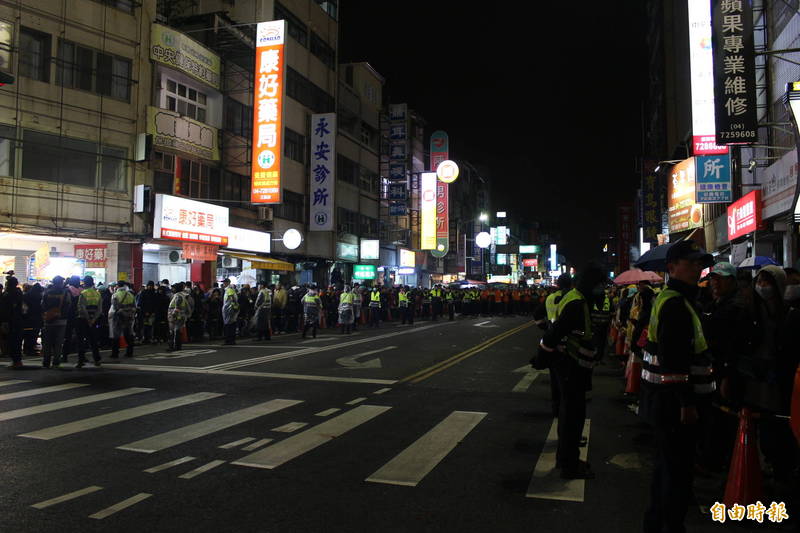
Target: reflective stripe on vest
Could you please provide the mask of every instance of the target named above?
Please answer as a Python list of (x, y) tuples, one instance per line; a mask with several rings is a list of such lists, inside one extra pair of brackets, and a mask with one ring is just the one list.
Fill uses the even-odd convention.
[(408, 305), (408, 294), (406, 293), (400, 293), (398, 294), (398, 298), (399, 306), (402, 307), (407, 307)]
[(98, 308), (102, 299), (100, 293), (96, 289), (92, 288), (88, 288), (81, 292), (81, 296), (86, 300), (86, 309), (94, 309)]
[(592, 346), (591, 342), (593, 337), (589, 307), (582, 293), (576, 289), (572, 289), (559, 301), (556, 312), (557, 320), (566, 306), (574, 301), (578, 301), (582, 302), (584, 318), (584, 329), (572, 331), (566, 338), (566, 344), (565, 351), (571, 357), (582, 367), (590, 369), (594, 367), (596, 363), (596, 349), (586, 347)]
[(558, 290), (547, 297), (545, 301), (546, 310), (547, 318), (552, 322), (556, 321), (557, 315), (558, 303), (557, 301), (563, 294), (561, 290)]
[[(677, 291), (667, 288), (658, 294), (654, 302), (648, 328), (648, 340), (646, 349), (643, 354), (643, 362), (642, 379), (650, 383), (660, 385), (682, 383), (691, 383), (696, 394), (707, 394), (712, 392), (717, 388), (713, 378), (712, 366), (707, 353), (708, 347), (699, 317), (693, 306)], [(658, 357), (659, 347), (658, 341), (660, 314), (666, 301), (677, 297), (682, 298), (691, 317), (693, 326), (693, 358), (689, 374), (680, 373), (666, 374), (661, 371), (661, 365)]]

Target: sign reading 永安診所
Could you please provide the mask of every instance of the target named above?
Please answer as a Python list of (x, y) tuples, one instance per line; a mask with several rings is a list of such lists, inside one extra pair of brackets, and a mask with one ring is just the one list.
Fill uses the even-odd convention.
[(310, 175), (309, 200), (310, 204), (309, 215), (309, 231), (330, 231), (334, 230), (333, 217), (335, 186), (335, 165), (336, 113), (326, 113), (312, 115), (310, 146)]
[(732, 178), (730, 155), (695, 156), (695, 203), (729, 203), (733, 201)]
[(752, 0), (712, 0), (712, 41), (714, 61), (714, 88), (716, 139), (717, 144), (744, 144), (756, 142), (758, 125), (757, 110)]

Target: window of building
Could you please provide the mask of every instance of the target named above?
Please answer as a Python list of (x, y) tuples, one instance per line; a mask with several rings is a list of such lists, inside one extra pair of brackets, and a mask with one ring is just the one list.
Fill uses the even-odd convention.
[(362, 123), (360, 128), (360, 132), (361, 142), (368, 146), (372, 145), (373, 132), (371, 130), (366, 124)]
[(306, 221), (304, 216), (306, 204), (306, 199), (305, 195), (283, 189), (283, 194), (282, 203), (273, 206), (273, 214), (277, 217), (301, 223)]
[(363, 237), (378, 237), (379, 228), (378, 219), (370, 217), (363, 215), (359, 215), (360, 221), (359, 231), (359, 235)]
[(365, 167), (359, 167), (360, 185), (361, 189), (372, 194), (378, 194), (379, 186), (379, 176)]
[(339, 207), (337, 211), (337, 230), (341, 233), (348, 233), (356, 235), (360, 232), (358, 230), (359, 214), (345, 208)]
[(285, 7), (278, 2), (275, 2), (274, 9), (274, 20), (285, 20), (287, 24), (287, 33), (303, 46), (308, 48), (308, 28), (301, 20)]
[(336, 70), (336, 58), (334, 49), (327, 44), (322, 38), (312, 31), (311, 33), (310, 48), (311, 53), (323, 62), (329, 69)]
[(286, 78), (287, 95), (317, 113), (335, 112), (335, 103), (334, 98), (325, 91), (317, 86), (293, 69), (288, 66)]
[(134, 0), (93, 0), (96, 2), (118, 9), (129, 14), (133, 14)]
[(229, 97), (225, 101), (225, 129), (231, 133), (249, 139), (252, 135), (252, 107), (243, 104)]
[(207, 200), (208, 199), (219, 199), (219, 169), (196, 161), (179, 158), (180, 172), (181, 181), (180, 186), (180, 193), (188, 197)]
[(239, 202), (250, 202), (250, 176), (242, 175), (225, 171), (222, 186), (222, 199), (225, 200)]
[(770, 24), (771, 28), (770, 35), (777, 38), (789, 22), (800, 10), (800, 0), (783, 0), (771, 3), (770, 16)]
[(359, 185), (359, 164), (340, 154), (337, 154), (337, 180), (338, 180), (355, 185)]
[(106, 146), (102, 146), (102, 151), (100, 181), (101, 188), (110, 190), (121, 191), (127, 190), (127, 174), (126, 170), (127, 152), (125, 149)]
[(180, 115), (205, 123), (207, 115), (207, 95), (202, 92), (171, 79), (167, 79), (166, 88), (166, 108), (172, 111), (177, 111)]
[(175, 169), (175, 156), (171, 154), (159, 152), (155, 152), (151, 165), (154, 172), (154, 191), (157, 193), (170, 194), (174, 194), (173, 184)]
[(338, 20), (338, 0), (315, 0), (318, 5), (334, 20)]
[(15, 150), (16, 128), (12, 126), (0, 125), (0, 176), (13, 176), (15, 172), (14, 165)]
[(305, 165), (306, 160), (305, 157), (306, 137), (288, 128), (285, 128), (284, 133), (284, 155), (289, 158)]
[(49, 82), (50, 74), (51, 42), (51, 35), (24, 27), (20, 28), (20, 44), (19, 75), (40, 81)]
[(59, 40), (59, 55), (58, 82), (66, 87), (92, 92), (117, 99), (126, 101), (130, 100), (131, 70), (131, 60), (102, 52), (65, 40)]
[(5, 71), (10, 71), (13, 69), (11, 52), (13, 43), (13, 32), (14, 26), (11, 22), (0, 21), (0, 70)]

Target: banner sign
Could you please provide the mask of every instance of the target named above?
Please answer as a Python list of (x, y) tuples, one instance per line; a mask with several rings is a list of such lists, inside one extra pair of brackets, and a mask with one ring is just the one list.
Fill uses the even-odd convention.
[(76, 259), (84, 260), (86, 268), (106, 268), (107, 254), (107, 245), (103, 244), (90, 244), (86, 245), (74, 245), (74, 255)]
[(429, 170), (435, 171), (440, 163), (449, 159), (449, 138), (446, 132), (440, 130), (432, 133), (430, 141), (430, 161)]
[(523, 266), (526, 267), (530, 267), (534, 269), (532, 270), (537, 270), (538, 268), (538, 259), (536, 258), (529, 258), (527, 259), (523, 259)]
[(283, 130), (282, 119), (285, 90), (284, 75), (284, 47), (286, 23), (282, 20), (258, 23), (256, 37), (256, 51), (254, 79), (253, 133), (251, 167), (251, 202), (256, 203), (278, 204), (282, 202), (281, 185), (282, 136)]
[[(630, 249), (632, 240), (633, 224), (633, 220), (634, 214), (632, 205), (628, 203), (624, 204), (620, 204), (618, 208), (618, 247), (617, 251), (619, 272), (627, 271), (630, 267)], [(550, 269), (554, 269), (553, 264)]]
[(785, 153), (782, 157), (767, 168), (762, 174), (761, 182), (762, 202), (762, 216), (766, 219), (785, 213), (793, 208), (792, 203), (794, 201), (797, 184), (798, 168), (797, 150), (792, 150)]
[(718, 155), (714, 156), (695, 156), (695, 172), (696, 180), (695, 203), (729, 203), (733, 201), (731, 164), (729, 155)]
[(326, 113), (312, 115), (311, 142), (311, 173), (309, 190), (311, 193), (309, 197), (310, 206), (309, 213), (310, 218), (309, 231), (330, 231), (334, 230), (333, 221), (335, 187), (336, 151), (335, 147), (336, 133), (336, 113)]
[(353, 266), (353, 280), (374, 280), (377, 276), (377, 267), (374, 265), (357, 264)]
[(657, 236), (661, 229), (661, 212), (659, 208), (658, 196), (657, 177), (653, 174), (645, 174), (642, 179), (641, 191), (642, 227), (643, 232), (642, 241), (653, 244), (657, 242)]
[(405, 183), (390, 183), (388, 186), (388, 196), (389, 200), (400, 200), (405, 201), (407, 198), (407, 188)]
[(420, 186), (420, 249), (425, 250), (432, 250), (436, 248), (437, 222), (437, 175), (433, 172), (421, 173)]
[(168, 66), (186, 74), (218, 90), (220, 89), (220, 81), (221, 69), (219, 56), (201, 44), (182, 33), (162, 25), (153, 23), (151, 27), (151, 41), (150, 56), (151, 60)]
[(720, 154), (728, 153), (728, 146), (718, 146), (715, 141), (714, 92), (714, 79), (713, 75), (714, 65), (712, 47), (711, 14), (709, 0), (688, 0), (689, 36), (690, 74), (692, 113), (693, 155)]
[(271, 253), (271, 234), (268, 232), (264, 232), (229, 226), (228, 231), (228, 241), (227, 248), (232, 249), (254, 252), (267, 253)]
[[(441, 258), (445, 257), (449, 251), (449, 184), (437, 179), (437, 201), (436, 206), (437, 212), (436, 229), (437, 243), (436, 249), (432, 253), (433, 257)], [(431, 135), (430, 144), (430, 170), (436, 172), (437, 168), (441, 162), (448, 160), (449, 156), (449, 139), (447, 133), (443, 131), (436, 131)]]
[(406, 216), (408, 212), (408, 197), (405, 191), (408, 186), (407, 176), (408, 162), (408, 137), (407, 133), (408, 115), (408, 104), (389, 104), (389, 111), (389, 160), (389, 191), (390, 197), (389, 216)]
[(184, 242), (182, 246), (183, 248), (183, 255), (185, 259), (188, 259), (204, 261), (216, 261), (219, 248), (217, 245), (212, 245), (193, 243)]
[(218, 130), (206, 124), (185, 117), (174, 111), (148, 106), (147, 125), (147, 133), (152, 135), (153, 146), (181, 152), (188, 155), (212, 161), (220, 161), (220, 152), (218, 142)]
[(752, 0), (713, 0), (712, 17), (715, 115), (716, 119), (716, 142), (722, 144), (743, 144), (756, 142), (758, 125), (756, 91), (755, 53), (754, 49)]
[(727, 213), (728, 241), (731, 241), (743, 235), (754, 232), (761, 224), (761, 190), (754, 190), (741, 198), (734, 203), (728, 206)]
[(156, 194), (153, 233), (153, 237), (156, 238), (221, 245), (227, 245), (229, 229), (228, 225), (229, 215), (229, 208), (168, 195)]
[(695, 165), (694, 158), (689, 158), (679, 163), (673, 167), (669, 178), (668, 189), (668, 224), (670, 233), (676, 233), (686, 230), (702, 227), (703, 220), (702, 213), (702, 205), (695, 203)]

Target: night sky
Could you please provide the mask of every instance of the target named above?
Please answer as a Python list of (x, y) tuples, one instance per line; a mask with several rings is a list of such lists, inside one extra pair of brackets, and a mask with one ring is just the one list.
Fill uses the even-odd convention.
[(340, 4), (340, 62), (368, 61), (385, 79), (385, 103), (407, 103), (428, 120), (426, 135), (439, 128), (449, 133), (451, 159), (461, 158), (486, 168), (492, 182), (492, 202), (496, 209), (510, 211), (509, 216), (558, 224), (563, 231), (563, 253), (578, 264), (597, 255), (595, 246), (599, 232), (614, 230), (615, 202), (621, 198), (631, 200), (638, 186), (633, 162), (641, 152), (641, 104), (646, 95), (647, 61), (643, 32), (643, 0), (564, 2), (420, 2), (344, 1)]

